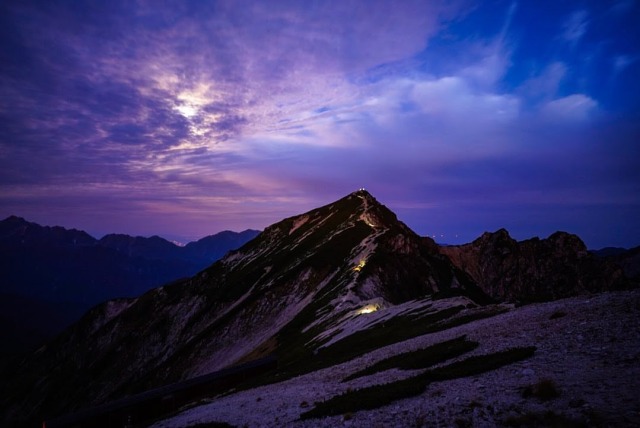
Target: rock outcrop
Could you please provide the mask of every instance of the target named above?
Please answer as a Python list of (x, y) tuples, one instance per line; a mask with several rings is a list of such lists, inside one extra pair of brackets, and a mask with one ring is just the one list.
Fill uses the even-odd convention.
[(495, 299), (500, 300), (527, 302), (552, 300), (584, 293), (621, 289), (627, 287), (628, 283), (622, 270), (614, 264), (596, 257), (587, 251), (585, 244), (575, 235), (563, 232), (557, 232), (545, 239), (535, 238), (519, 242), (513, 239), (506, 230), (501, 229), (493, 233), (486, 233), (471, 243), (465, 245), (440, 247), (440, 252), (451, 260), (453, 264), (467, 273), (485, 293)]

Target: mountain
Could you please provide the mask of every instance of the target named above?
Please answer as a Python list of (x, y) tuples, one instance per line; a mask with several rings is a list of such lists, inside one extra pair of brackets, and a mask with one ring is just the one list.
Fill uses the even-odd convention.
[(260, 231), (248, 229), (242, 232), (224, 231), (218, 233), (187, 244), (183, 249), (183, 256), (191, 260), (200, 260), (208, 266), (213, 262), (221, 258), (230, 250), (239, 248), (244, 244), (257, 236)]
[(504, 300), (526, 302), (551, 300), (590, 292), (623, 289), (629, 286), (628, 281), (620, 267), (608, 261), (600, 259), (587, 251), (585, 244), (577, 236), (563, 232), (557, 232), (545, 239), (535, 238), (519, 242), (510, 237), (506, 230), (502, 229), (492, 233), (486, 233), (471, 243), (457, 246), (444, 246), (439, 248), (440, 253), (446, 256), (459, 268), (467, 272), (479, 287), (492, 298), (500, 301)]
[(183, 259), (181, 247), (158, 236), (144, 237), (137, 236), (135, 237), (123, 234), (108, 234), (101, 238), (96, 244), (99, 246), (113, 249), (122, 254), (132, 258), (142, 258), (156, 260), (162, 260)]
[[(369, 193), (361, 189), (333, 203), (269, 226), (258, 236), (193, 277), (154, 289), (137, 298), (112, 301), (96, 307), (62, 334), (4, 374), (6, 380), (0, 407), (6, 421), (27, 420), (38, 421), (119, 399), (135, 394), (270, 355), (278, 357), (278, 371), (256, 381), (267, 384), (344, 363), (397, 343), (505, 313), (512, 307), (497, 302), (483, 290), (498, 292), (477, 279), (477, 265), (452, 262), (433, 241), (418, 236)], [(547, 259), (559, 257), (569, 261), (583, 257), (581, 247), (568, 238), (569, 244), (559, 243), (534, 261), (540, 266), (557, 266)], [(495, 358), (503, 362), (487, 362), (484, 371), (532, 356), (534, 347), (498, 350)], [(447, 359), (469, 351), (478, 345), (461, 340), (458, 344), (445, 344)], [(485, 249), (487, 266), (500, 265), (506, 251), (496, 242), (497, 258)], [(527, 285), (525, 275), (515, 297), (527, 299), (535, 286)], [(596, 271), (592, 268), (571, 273), (578, 282)], [(595, 291), (597, 277), (588, 289)], [(608, 281), (598, 285), (607, 290)], [(556, 294), (542, 294), (553, 299)], [(509, 242), (504, 236), (497, 241)]]
[(189, 243), (184, 246), (179, 246), (158, 236), (146, 237), (134, 237), (122, 234), (107, 234), (96, 243), (99, 246), (113, 249), (131, 258), (141, 258), (151, 260), (167, 260), (171, 261), (180, 260), (196, 266), (189, 274), (184, 276), (190, 276), (203, 269), (222, 257), (230, 250), (238, 248), (256, 236), (259, 231), (249, 229), (242, 232), (224, 231), (200, 239)]
[(291, 345), (292, 335), (318, 341), (317, 335), (339, 326), (353, 311), (367, 304), (383, 307), (404, 302), (438, 292), (452, 292), (485, 298), (482, 292), (444, 257), (428, 249), (421, 239), (366, 191), (351, 194), (334, 203), (272, 225), (251, 241), (192, 278), (155, 289), (138, 298), (107, 303), (92, 310), (83, 319), (25, 362), (26, 372), (16, 371), (18, 384), (29, 385), (45, 378), (37, 390), (28, 394), (19, 412), (41, 411), (45, 414), (71, 410), (163, 384), (200, 375), (266, 353), (260, 350)]
[(82, 231), (57, 227), (44, 227), (14, 216), (0, 222), (0, 271), (4, 280), (0, 291), (57, 302), (82, 302), (89, 306), (114, 297), (133, 297), (163, 283), (190, 276), (205, 268), (230, 250), (238, 247), (257, 235), (258, 231), (249, 230), (239, 233), (227, 231), (207, 237), (182, 247), (157, 236), (147, 238), (116, 234), (106, 235), (99, 241)]
[(26, 352), (46, 342), (82, 316), (86, 309), (72, 305), (41, 300), (34, 297), (25, 297), (20, 295), (0, 293), (0, 368), (5, 360), (9, 360), (22, 355)]
[(616, 247), (606, 247), (601, 249), (590, 251), (597, 256), (602, 258), (616, 256), (626, 253), (628, 251), (626, 248)]
[[(44, 227), (12, 215), (0, 223), (0, 293), (6, 296), (6, 301), (17, 299), (25, 305), (42, 309), (27, 320), (24, 314), (7, 309), (0, 312), (0, 327), (17, 340), (4, 340), (0, 357), (15, 354), (39, 344), (42, 337), (48, 338), (76, 319), (93, 305), (118, 297), (135, 297), (154, 287), (182, 278), (191, 276), (210, 265), (227, 251), (238, 247), (259, 233), (251, 230), (238, 233), (226, 231), (180, 247), (157, 236), (146, 238), (123, 235), (107, 235), (98, 241), (85, 232), (61, 227)], [(44, 313), (61, 313), (60, 316), (40, 317)], [(35, 323), (35, 319), (42, 319), (42, 323)]]
[(600, 250), (594, 251), (594, 254), (602, 259), (620, 266), (623, 270), (626, 276), (632, 280), (637, 284), (640, 284), (640, 246), (629, 249), (608, 247)]

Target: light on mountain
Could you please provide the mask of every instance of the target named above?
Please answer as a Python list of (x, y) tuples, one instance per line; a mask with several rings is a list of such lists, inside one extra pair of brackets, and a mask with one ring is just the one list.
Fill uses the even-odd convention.
[(358, 315), (371, 313), (376, 311), (379, 309), (379, 305), (377, 304), (368, 304), (357, 311), (356, 314)]
[(358, 263), (359, 264), (352, 269), (357, 272), (361, 271), (361, 269), (366, 265), (366, 261), (367, 260), (363, 259)]

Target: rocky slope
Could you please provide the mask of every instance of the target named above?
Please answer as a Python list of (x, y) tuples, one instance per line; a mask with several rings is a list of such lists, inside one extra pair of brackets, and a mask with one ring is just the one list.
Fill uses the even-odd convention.
[(469, 274), (482, 290), (495, 299), (526, 302), (551, 300), (587, 292), (622, 289), (629, 285), (621, 268), (610, 261), (600, 259), (587, 251), (586, 247), (579, 237), (563, 232), (557, 232), (545, 239), (535, 238), (519, 242), (510, 237), (506, 230), (502, 229), (494, 233), (486, 233), (471, 243), (458, 246), (444, 246), (439, 248), (440, 253), (447, 256), (456, 266)]
[[(634, 427), (640, 426), (640, 399), (637, 394), (640, 376), (640, 330), (628, 326), (637, 326), (640, 315), (640, 290), (576, 297), (510, 309), (505, 313), (384, 347), (350, 361), (285, 381), (216, 397), (172, 417), (156, 423), (153, 428), (179, 428), (214, 422), (253, 427), (420, 427)], [(392, 369), (344, 382), (345, 377), (385, 359), (412, 350), (425, 348), (463, 335), (480, 344), (476, 349), (452, 361), (459, 361), (473, 355), (484, 355), (510, 348), (535, 345), (536, 351), (530, 358), (487, 372), (433, 383), (413, 397), (399, 398), (385, 405), (366, 410), (342, 412), (334, 416), (302, 420), (300, 416), (316, 405), (346, 392), (409, 378), (421, 371)]]

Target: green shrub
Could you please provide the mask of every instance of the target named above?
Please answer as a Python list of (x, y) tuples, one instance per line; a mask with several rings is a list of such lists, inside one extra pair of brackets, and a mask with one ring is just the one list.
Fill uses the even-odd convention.
[(478, 342), (467, 341), (465, 335), (460, 337), (433, 345), (425, 348), (397, 355), (380, 361), (347, 377), (342, 381), (346, 381), (394, 368), (398, 368), (406, 370), (415, 369), (427, 368), (463, 354), (472, 350), (478, 346)]
[(559, 310), (552, 313), (549, 318), (551, 320), (563, 317), (567, 315), (567, 313)]
[(535, 347), (526, 347), (524, 348), (513, 348), (491, 354), (474, 356), (448, 365), (430, 370), (422, 374), (402, 380), (380, 385), (376, 385), (344, 393), (322, 402), (317, 403), (313, 409), (301, 414), (301, 419), (306, 419), (343, 414), (349, 412), (377, 408), (397, 400), (418, 395), (424, 392), (426, 388), (430, 383), (474, 375), (498, 368), (503, 366), (532, 356), (535, 351)]
[(205, 423), (200, 423), (193, 425), (189, 425), (188, 428), (234, 428), (234, 426), (224, 422), (209, 422)]
[(554, 381), (551, 379), (545, 378), (532, 385), (527, 386), (523, 389), (522, 394), (523, 398), (535, 397), (543, 401), (548, 401), (556, 398), (560, 396), (560, 392)]
[(525, 428), (530, 427), (535, 428), (540, 427), (565, 428), (585, 428), (589, 426), (586, 422), (569, 418), (561, 414), (558, 414), (552, 411), (549, 411), (545, 413), (537, 413), (531, 412), (521, 415), (508, 417), (503, 421), (504, 426)]

